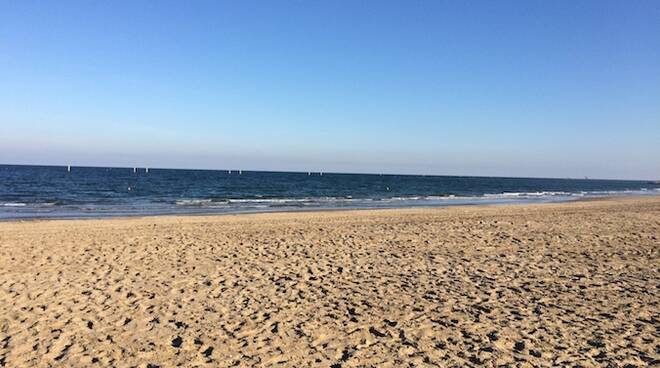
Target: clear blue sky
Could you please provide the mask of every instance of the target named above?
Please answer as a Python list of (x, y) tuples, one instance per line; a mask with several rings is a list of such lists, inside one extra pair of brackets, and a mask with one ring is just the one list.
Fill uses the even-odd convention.
[(517, 176), (636, 178), (660, 179), (660, 1), (339, 1), (41, 1), (0, 1), (0, 162), (88, 165), (419, 173)]

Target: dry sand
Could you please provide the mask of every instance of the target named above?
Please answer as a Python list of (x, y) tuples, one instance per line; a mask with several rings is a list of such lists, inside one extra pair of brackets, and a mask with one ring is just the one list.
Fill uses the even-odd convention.
[(416, 366), (605, 366), (612, 367), (658, 365), (660, 357), (660, 196), (545, 205), (187, 217), (11, 222), (0, 223), (0, 366), (19, 367), (135, 366), (139, 367), (204, 366), (363, 367)]

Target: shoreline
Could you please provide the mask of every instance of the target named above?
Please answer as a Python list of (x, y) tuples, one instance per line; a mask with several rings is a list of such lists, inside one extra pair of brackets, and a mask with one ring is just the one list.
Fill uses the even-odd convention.
[(650, 193), (648, 194), (616, 195), (610, 196), (598, 196), (571, 198), (556, 200), (520, 201), (510, 201), (479, 203), (469, 203), (438, 205), (401, 206), (383, 207), (347, 207), (341, 208), (323, 207), (306, 209), (302, 208), (263, 210), (250, 210), (230, 212), (197, 212), (138, 214), (99, 215), (83, 216), (52, 216), (30, 217), (16, 217), (0, 218), (0, 224), (6, 222), (68, 221), (89, 220), (103, 220), (149, 218), (174, 217), (205, 217), (228, 216), (239, 216), (265, 214), (294, 213), (311, 213), (369, 211), (424, 210), (469, 207), (530, 206), (538, 206), (579, 202), (603, 201), (621, 199), (638, 199), (660, 197), (660, 193)]

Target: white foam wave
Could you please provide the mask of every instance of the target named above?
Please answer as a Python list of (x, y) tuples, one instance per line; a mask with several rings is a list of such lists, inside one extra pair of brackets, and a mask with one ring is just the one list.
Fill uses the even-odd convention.
[(483, 197), (488, 198), (533, 198), (552, 197), (565, 196), (569, 197), (574, 196), (583, 196), (585, 192), (572, 192), (550, 191), (544, 191), (540, 192), (512, 192), (492, 193), (488, 193), (483, 195)]
[[(649, 194), (649, 191), (639, 190), (623, 190), (621, 191), (587, 191), (575, 192), (553, 191), (488, 193), (480, 195), (439, 195), (417, 196), (419, 195), (366, 198), (354, 198), (353, 196), (339, 197), (267, 198), (185, 199), (176, 201), (177, 206), (220, 208), (234, 208), (249, 207), (253, 208), (276, 207), (306, 207), (341, 206), (372, 207), (392, 205), (431, 205), (443, 203), (449, 204), (454, 203), (463, 203), (527, 201), (558, 201), (592, 197), (639, 194)], [(660, 190), (660, 188), (655, 188), (654, 192)]]
[(186, 199), (182, 200), (178, 200), (174, 203), (177, 205), (186, 206), (202, 206), (206, 204), (210, 203), (213, 201), (210, 199)]
[[(321, 203), (344, 202), (352, 202), (357, 200), (351, 197), (307, 197), (303, 198), (238, 198), (216, 199), (191, 199), (177, 200), (174, 204), (182, 206), (210, 206), (215, 207), (233, 205), (248, 205), (252, 206), (261, 205), (294, 204), (300, 205)], [(359, 201), (371, 200), (370, 197), (366, 199), (359, 199)]]

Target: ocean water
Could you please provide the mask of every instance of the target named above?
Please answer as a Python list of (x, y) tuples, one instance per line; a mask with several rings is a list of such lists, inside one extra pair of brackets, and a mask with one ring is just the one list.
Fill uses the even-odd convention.
[(164, 214), (202, 214), (282, 211), (316, 209), (417, 207), (422, 206), (443, 206), (475, 204), (520, 203), (563, 201), (588, 197), (642, 194), (660, 194), (660, 184), (647, 181), (517, 178), (446, 176), (382, 175), (360, 174), (272, 172), (209, 170), (144, 169), (120, 168), (72, 167), (69, 173), (66, 167), (0, 165), (0, 219), (34, 218), (97, 217)]

